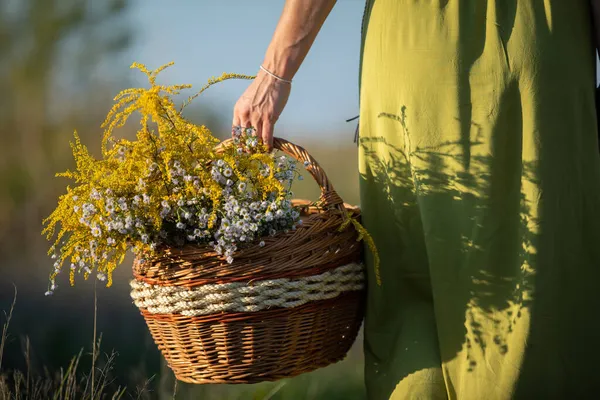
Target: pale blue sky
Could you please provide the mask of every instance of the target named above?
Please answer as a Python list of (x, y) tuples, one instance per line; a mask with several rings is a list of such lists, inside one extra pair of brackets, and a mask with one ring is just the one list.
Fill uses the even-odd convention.
[[(126, 55), (132, 61), (139, 61), (153, 68), (170, 61), (175, 61), (175, 65), (162, 74), (162, 83), (189, 83), (199, 88), (210, 77), (226, 72), (253, 74), (257, 71), (284, 4), (284, 0), (243, 1), (239, 0), (183, 0), (175, 1), (137, 0), (130, 11), (137, 36), (134, 45)], [(327, 134), (352, 143), (355, 125), (344, 120), (358, 114), (358, 70), (361, 20), (365, 0), (340, 0), (334, 8), (294, 81), (291, 98), (277, 125), (277, 134), (294, 136)], [(235, 102), (249, 82), (242, 81), (219, 84), (203, 94), (203, 102), (213, 102), (224, 115), (230, 115)], [(142, 78), (133, 80), (137, 84), (143, 84)]]

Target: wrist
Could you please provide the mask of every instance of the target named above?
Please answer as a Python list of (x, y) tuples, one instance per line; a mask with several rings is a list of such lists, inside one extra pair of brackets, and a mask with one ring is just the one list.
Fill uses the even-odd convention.
[(263, 73), (267, 75), (271, 78), (279, 82), (291, 85), (292, 81), (279, 76), (275, 74), (266, 68), (262, 65), (261, 65), (259, 69), (259, 73)]
[(286, 81), (292, 81), (299, 67), (298, 63), (296, 61), (297, 57), (295, 53), (299, 53), (291, 48), (287, 49), (278, 49), (280, 50), (269, 49), (261, 65), (261, 66), (274, 75)]

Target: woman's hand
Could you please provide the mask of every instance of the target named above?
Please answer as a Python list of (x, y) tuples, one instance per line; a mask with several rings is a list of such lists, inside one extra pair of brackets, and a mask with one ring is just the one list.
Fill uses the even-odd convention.
[(274, 124), (278, 119), (286, 104), (291, 90), (291, 81), (308, 52), (320, 29), (335, 3), (335, 0), (286, 0), (283, 11), (259, 72), (254, 80), (235, 105), (233, 116), (233, 127), (241, 126), (242, 128), (255, 127), (257, 135), (270, 150), (272, 149)]
[(233, 119), (233, 127), (240, 126), (243, 128), (254, 127), (258, 138), (262, 140), (269, 150), (272, 150), (273, 140), (274, 124), (278, 119), (282, 112), (287, 102), (291, 89), (291, 84), (277, 79), (260, 70), (255, 79), (243, 94), (237, 102), (234, 108)]

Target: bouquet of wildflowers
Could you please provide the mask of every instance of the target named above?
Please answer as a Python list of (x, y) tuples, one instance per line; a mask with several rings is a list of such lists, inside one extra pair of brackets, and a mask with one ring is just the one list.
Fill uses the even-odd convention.
[[(139, 257), (150, 257), (162, 247), (193, 243), (208, 245), (231, 264), (236, 251), (249, 243), (265, 246), (260, 237), (294, 229), (301, 223), (299, 210), (292, 206), (290, 187), (294, 179), (299, 178), (295, 161), (266, 152), (251, 128), (235, 130), (232, 144), (218, 147), (219, 142), (206, 127), (192, 124), (182, 116), (182, 110), (194, 98), (214, 83), (233, 78), (252, 79), (248, 76), (227, 74), (212, 80), (178, 110), (171, 98), (189, 85), (162, 86), (156, 83), (157, 74), (170, 64), (153, 71), (135, 62), (131, 68), (137, 68), (147, 75), (150, 85), (147, 89), (128, 89), (120, 93), (104, 124), (101, 159), (93, 158), (76, 133), (72, 147), (76, 165), (75, 170), (57, 174), (76, 181), (60, 198), (56, 210), (44, 221), (47, 238), (56, 240), (49, 253), (55, 259), (48, 295), (56, 289), (56, 279), (61, 270), (68, 268), (72, 285), (76, 274), (82, 273), (86, 280), (92, 274), (111, 285), (113, 271), (122, 261), (127, 251), (131, 250)], [(116, 139), (113, 134), (135, 111), (142, 115), (136, 140)]]

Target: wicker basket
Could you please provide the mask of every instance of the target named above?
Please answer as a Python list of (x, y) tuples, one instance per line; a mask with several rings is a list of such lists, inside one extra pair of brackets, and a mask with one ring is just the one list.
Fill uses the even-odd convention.
[(237, 255), (233, 264), (228, 264), (208, 246), (192, 245), (165, 250), (160, 257), (144, 263), (134, 262), (131, 296), (143, 315), (154, 339), (177, 379), (190, 383), (252, 383), (286, 378), (323, 367), (343, 359), (356, 338), (364, 313), (364, 273), (361, 261), (361, 247), (355, 230), (351, 227), (339, 233), (340, 225), (347, 216), (359, 218), (359, 210), (344, 204), (315, 160), (303, 149), (282, 139), (275, 139), (274, 147), (302, 162), (308, 161), (308, 170), (321, 188), (321, 207), (310, 206), (308, 202), (293, 201), (306, 206), (302, 215), (303, 223), (297, 230), (264, 239), (266, 246), (246, 248)]

